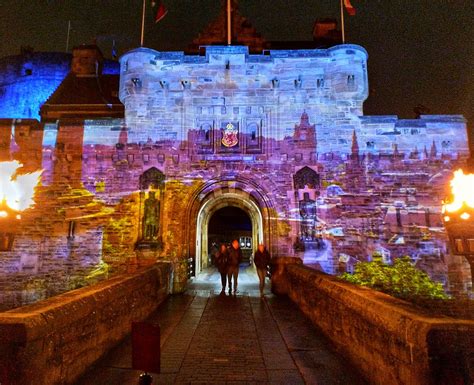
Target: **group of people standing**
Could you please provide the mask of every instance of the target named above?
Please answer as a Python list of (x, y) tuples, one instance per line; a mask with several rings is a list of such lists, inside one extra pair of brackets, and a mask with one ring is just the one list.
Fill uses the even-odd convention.
[[(214, 256), (214, 262), (221, 276), (222, 289), (221, 294), (225, 293), (227, 282), (228, 284), (228, 294), (237, 293), (238, 282), (239, 266), (243, 258), (242, 251), (240, 248), (239, 240), (235, 239), (228, 248), (225, 244), (221, 244), (219, 249)], [(260, 294), (262, 298), (264, 294), (265, 279), (270, 261), (270, 256), (266, 248), (263, 244), (259, 244), (257, 250), (254, 255), (254, 262), (256, 266), (260, 284), (259, 283)], [(233, 281), (233, 288), (232, 285), (232, 279)]]

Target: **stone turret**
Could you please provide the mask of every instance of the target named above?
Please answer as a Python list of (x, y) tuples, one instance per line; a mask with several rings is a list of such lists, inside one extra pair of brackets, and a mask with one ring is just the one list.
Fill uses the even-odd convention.
[[(367, 53), (359, 47), (354, 45), (341, 45), (330, 48), (330, 50), (333, 61), (332, 65), (328, 66), (326, 73), (326, 77), (330, 79), (331, 83), (333, 96), (338, 100), (346, 100), (350, 99), (364, 101), (368, 96), (368, 80), (366, 67)], [(362, 111), (358, 114), (362, 116)]]

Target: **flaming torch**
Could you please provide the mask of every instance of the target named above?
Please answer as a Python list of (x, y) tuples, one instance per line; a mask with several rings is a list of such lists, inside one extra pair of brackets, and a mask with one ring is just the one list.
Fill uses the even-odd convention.
[(471, 282), (474, 271), (474, 174), (464, 174), (463, 170), (460, 169), (454, 172), (454, 178), (450, 181), (452, 197), (443, 203), (442, 212), (444, 224), (447, 231), (452, 252), (455, 255), (461, 255), (465, 257), (471, 266)]
[(18, 169), (23, 165), (15, 160), (14, 161), (0, 162), (0, 220), (8, 218), (21, 219), (21, 212), (28, 208), (34, 204), (34, 190), (38, 183), (39, 183), (42, 170), (31, 173), (19, 175), (16, 174)]

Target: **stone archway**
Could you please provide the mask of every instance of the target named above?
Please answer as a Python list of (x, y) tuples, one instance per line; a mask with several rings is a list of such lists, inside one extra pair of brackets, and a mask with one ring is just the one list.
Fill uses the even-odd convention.
[(198, 274), (203, 268), (207, 267), (208, 247), (208, 232), (209, 222), (214, 213), (224, 207), (231, 206), (242, 209), (250, 218), (252, 225), (252, 250), (255, 250), (259, 242), (263, 242), (264, 237), (263, 218), (259, 206), (247, 195), (237, 192), (224, 192), (218, 195), (209, 197), (202, 205), (197, 216), (196, 231), (196, 250), (195, 269)]
[(249, 262), (252, 258), (252, 224), (250, 218), (246, 212), (240, 208), (233, 206), (227, 206), (218, 210), (210, 217), (208, 228), (208, 266), (214, 264), (213, 255), (222, 243), (229, 245), (234, 239), (238, 239), (241, 244), (243, 262)]
[(203, 223), (207, 223), (206, 233), (212, 215), (211, 210), (214, 212), (218, 210), (218, 205), (224, 202), (228, 197), (226, 205), (234, 205), (239, 208), (244, 205), (243, 209), (250, 218), (249, 211), (254, 213), (253, 217), (258, 219), (257, 224), (252, 223), (252, 229), (258, 229), (256, 242), (263, 242), (273, 256), (279, 256), (282, 251), (286, 253), (286, 244), (282, 246), (279, 236), (278, 220), (279, 218), (272, 192), (271, 180), (264, 185), (258, 180), (246, 178), (241, 175), (228, 175), (224, 174), (218, 179), (212, 179), (195, 189), (190, 196), (186, 210), (186, 219), (184, 223), (185, 241), (183, 245), (187, 258), (192, 259), (195, 273), (201, 272), (202, 250), (203, 245), (202, 238), (203, 231), (202, 227)]

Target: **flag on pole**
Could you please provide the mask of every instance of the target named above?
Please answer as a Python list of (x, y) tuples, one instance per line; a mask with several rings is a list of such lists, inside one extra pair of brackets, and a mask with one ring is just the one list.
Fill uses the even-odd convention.
[(347, 11), (350, 16), (354, 16), (356, 14), (356, 10), (355, 9), (350, 2), (350, 0), (343, 0), (344, 4), (345, 7)]
[(115, 39), (113, 39), (112, 50), (112, 57), (113, 59), (117, 59), (118, 56), (116, 47), (116, 43)]
[(166, 15), (168, 12), (168, 11), (162, 2), (163, 1), (157, 1), (159, 2), (153, 1), (151, 3), (153, 8), (157, 7), (154, 20), (156, 24), (157, 23), (163, 19)]

